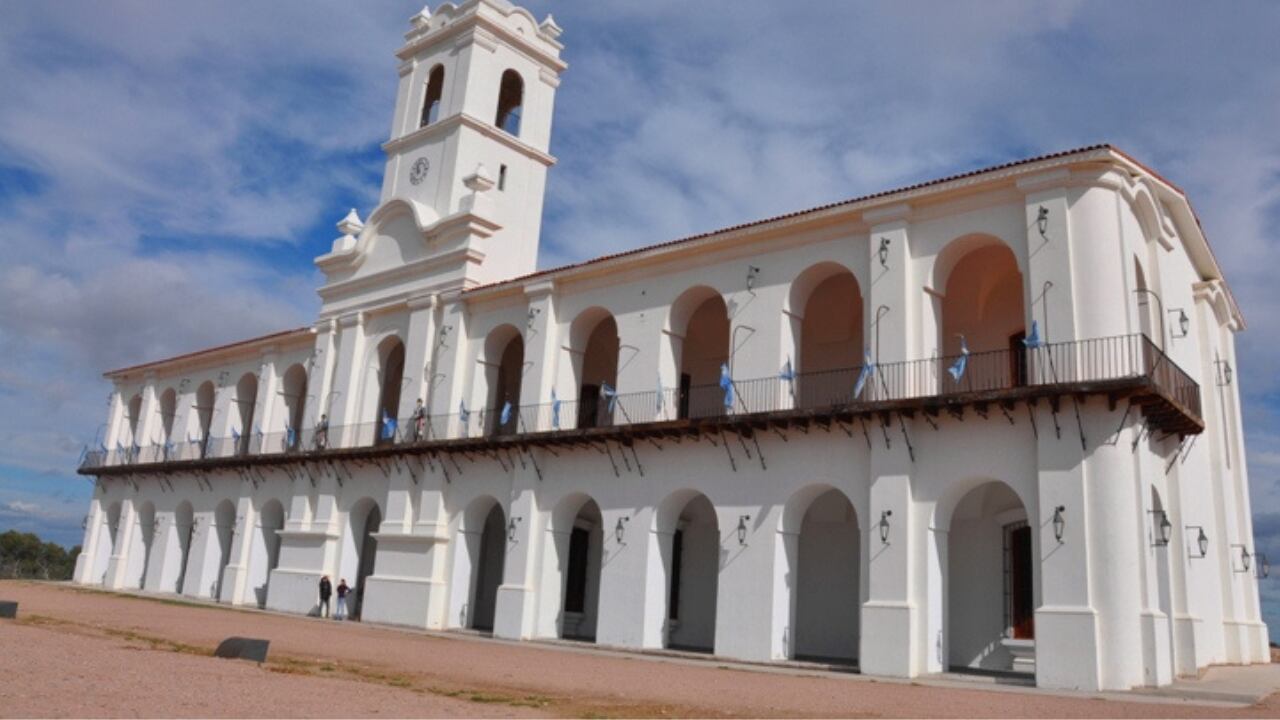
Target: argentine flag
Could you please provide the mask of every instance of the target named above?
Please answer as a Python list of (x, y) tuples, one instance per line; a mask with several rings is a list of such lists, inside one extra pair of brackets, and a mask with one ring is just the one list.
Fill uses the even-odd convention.
[(722, 364), (719, 385), (724, 392), (724, 407), (730, 410), (734, 404), (734, 387), (732, 378), (727, 364)]
[(876, 368), (869, 351), (864, 353), (864, 363), (855, 384), (854, 393), (854, 398), (861, 397), (867, 381), (874, 373)]
[(964, 335), (960, 335), (961, 353), (960, 357), (947, 369), (955, 381), (959, 382), (964, 375), (967, 368), (967, 363), (970, 352)]

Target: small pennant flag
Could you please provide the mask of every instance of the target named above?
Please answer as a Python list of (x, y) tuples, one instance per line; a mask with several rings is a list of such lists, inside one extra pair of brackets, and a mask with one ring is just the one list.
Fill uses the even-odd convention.
[(560, 425), (560, 414), (561, 402), (557, 396), (556, 390), (552, 388), (551, 392), (552, 424), (554, 429), (559, 429)]
[(1036, 349), (1041, 347), (1045, 344), (1040, 335), (1037, 321), (1033, 320), (1030, 333), (1023, 340), (1023, 344), (1029, 349)]
[(796, 374), (793, 369), (790, 357), (788, 357), (779, 374), (779, 378), (787, 382), (792, 382), (796, 379)]
[(734, 404), (734, 387), (732, 378), (727, 364), (722, 364), (719, 385), (724, 392), (724, 406), (727, 408), (732, 408)]
[(967, 362), (970, 354), (965, 337), (960, 334), (960, 355), (952, 365), (947, 369), (955, 381), (959, 382), (964, 375), (967, 368)]
[(286, 442), (289, 447), (294, 447), (296, 440), (296, 431), (292, 427), (287, 425), (286, 428)]
[(466, 408), (465, 401), (460, 401), (459, 412), (459, 417), (461, 421), (464, 425), (469, 422), (470, 411)]
[(613, 413), (616, 404), (617, 394), (616, 390), (613, 387), (606, 383), (601, 383), (601, 394), (608, 398), (607, 409), (609, 413)]
[(388, 440), (394, 438), (397, 427), (397, 423), (396, 419), (391, 417), (388, 412), (384, 409), (382, 413), (382, 420), (381, 439)]
[(500, 415), (500, 424), (505, 425), (510, 421), (512, 408), (511, 403), (508, 401), (505, 402)]
[(657, 376), (657, 382), (656, 386), (657, 390), (656, 403), (656, 411), (659, 413), (663, 412), (665, 399), (664, 397), (665, 392), (662, 381), (660, 372)]
[(875, 373), (875, 365), (869, 351), (864, 353), (864, 363), (855, 384), (854, 393), (855, 398), (861, 396), (865, 387), (867, 380)]

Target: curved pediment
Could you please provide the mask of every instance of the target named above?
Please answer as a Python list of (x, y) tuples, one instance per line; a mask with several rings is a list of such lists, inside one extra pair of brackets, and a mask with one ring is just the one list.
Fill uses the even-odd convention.
[(335, 241), (333, 251), (317, 259), (316, 264), (333, 280), (348, 280), (371, 275), (421, 259), (428, 254), (426, 230), (438, 222), (438, 215), (431, 208), (412, 200), (395, 198), (377, 208), (360, 231), (358, 238), (348, 235)]

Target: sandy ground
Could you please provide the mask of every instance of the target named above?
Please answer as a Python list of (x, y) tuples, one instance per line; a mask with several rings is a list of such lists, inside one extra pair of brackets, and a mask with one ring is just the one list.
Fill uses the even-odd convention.
[[(385, 628), (109, 594), (66, 586), (0, 581), (0, 598), (20, 601), (19, 621), (0, 621), (0, 717), (207, 717), (400, 717), (654, 716), (1032, 717), (1280, 717), (1280, 695), (1248, 708), (1102, 700), (1089, 698), (934, 687), (849, 677), (814, 676), (721, 668), (713, 661), (691, 663), (534, 645), (497, 642), (459, 635), (442, 637)], [(209, 657), (218, 642), (234, 634), (271, 640), (270, 659), (265, 665)]]

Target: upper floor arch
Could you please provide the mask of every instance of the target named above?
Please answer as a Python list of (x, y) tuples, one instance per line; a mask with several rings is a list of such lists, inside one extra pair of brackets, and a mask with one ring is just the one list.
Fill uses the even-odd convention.
[(520, 137), (523, 110), (525, 85), (520, 73), (513, 69), (507, 69), (503, 73), (501, 78), (494, 125), (515, 137)]

